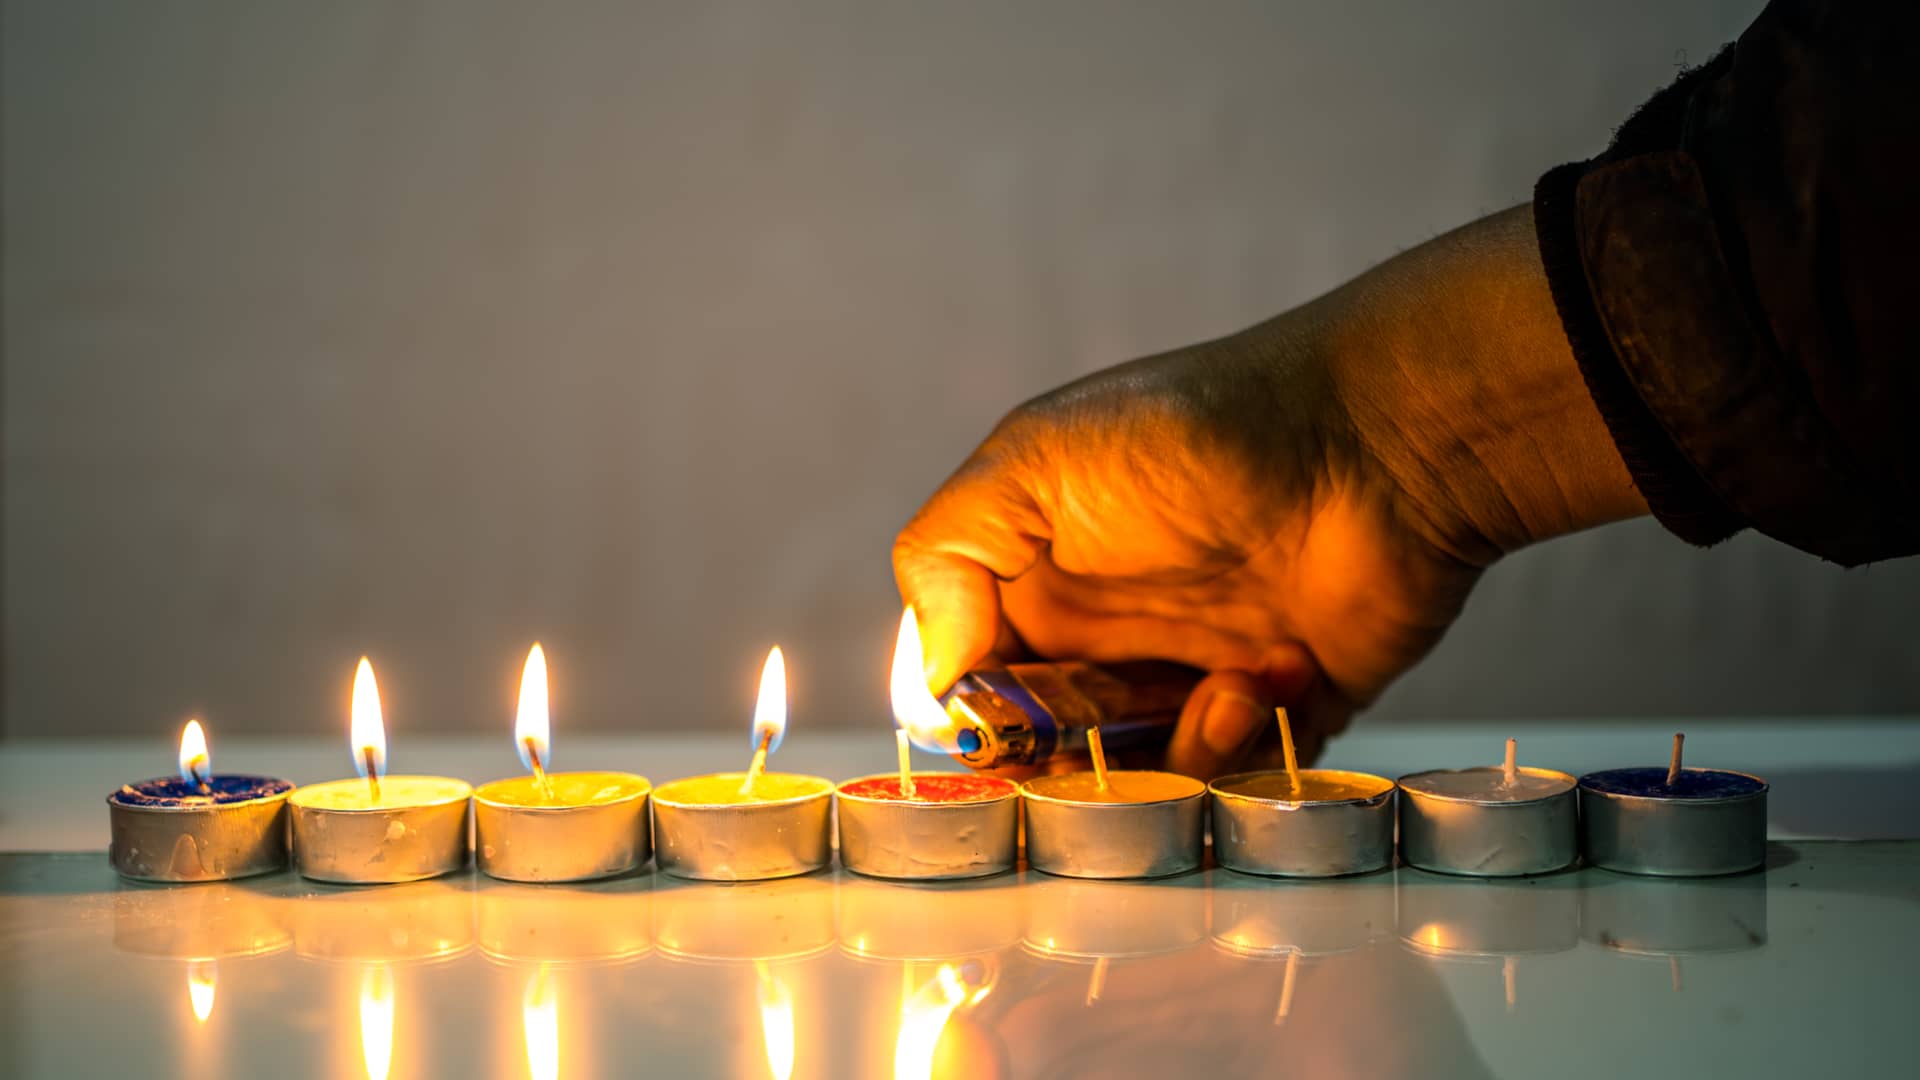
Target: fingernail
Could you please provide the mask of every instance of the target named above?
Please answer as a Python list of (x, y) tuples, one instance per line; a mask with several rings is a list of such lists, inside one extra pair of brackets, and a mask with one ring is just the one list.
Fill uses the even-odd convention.
[(1260, 716), (1262, 710), (1260, 704), (1247, 696), (1230, 691), (1221, 690), (1215, 693), (1203, 712), (1200, 728), (1201, 740), (1211, 753), (1224, 760), (1236, 756), (1252, 733), (1248, 718)]

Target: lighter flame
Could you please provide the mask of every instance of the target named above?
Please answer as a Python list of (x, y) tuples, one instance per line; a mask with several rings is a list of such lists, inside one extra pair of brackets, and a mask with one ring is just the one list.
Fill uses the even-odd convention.
[(391, 1066), (394, 1012), (394, 988), (390, 970), (384, 964), (367, 968), (363, 974), (359, 1003), (362, 1051), (368, 1080), (387, 1080)]
[(952, 964), (941, 964), (935, 977), (902, 1003), (901, 1020), (894, 1061), (894, 1080), (931, 1080), (938, 1043), (953, 1012), (964, 1005), (972, 1005), (984, 998), (992, 986), (971, 987)]
[(372, 757), (372, 766), (376, 776), (386, 776), (386, 741), (381, 705), (375, 676), (369, 660), (363, 656), (359, 661), (353, 685), (350, 734), (350, 750), (357, 773), (364, 779), (368, 774), (368, 756)]
[(209, 1018), (214, 1004), (217, 984), (217, 966), (214, 960), (193, 960), (188, 962), (187, 969), (188, 992), (192, 1010), (197, 1022), (204, 1024)]
[(933, 695), (926, 684), (924, 652), (916, 614), (910, 605), (903, 612), (890, 674), (890, 699), (895, 720), (915, 745), (926, 751), (951, 754), (958, 752), (957, 731), (940, 702)]
[(523, 1023), (530, 1080), (556, 1080), (559, 1075), (559, 1041), (557, 1001), (550, 970), (543, 964), (529, 980), (523, 996)]
[(190, 719), (185, 726), (181, 736), (178, 762), (181, 778), (189, 784), (197, 785), (212, 775), (209, 749), (202, 726), (197, 719)]
[(532, 771), (534, 766), (527, 744), (531, 741), (544, 769), (551, 770), (549, 692), (546, 660), (542, 647), (536, 642), (529, 653), (523, 669), (515, 726), (515, 745), (523, 766)]
[(783, 740), (787, 721), (787, 693), (784, 657), (777, 644), (771, 650), (764, 665), (754, 714), (752, 730), (752, 746), (758, 749), (763, 738), (772, 737), (767, 751), (777, 750)]
[(758, 1000), (768, 1065), (772, 1080), (791, 1080), (795, 1059), (795, 1028), (791, 993), (778, 976), (771, 973), (763, 961), (755, 961), (759, 975)]

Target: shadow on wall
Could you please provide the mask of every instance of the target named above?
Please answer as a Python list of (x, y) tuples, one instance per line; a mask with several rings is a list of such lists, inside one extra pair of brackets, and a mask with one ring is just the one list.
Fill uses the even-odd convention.
[(1853, 840), (1905, 839), (1920, 838), (1920, 762), (1910, 762), (1879, 769), (1825, 768), (1769, 775), (1769, 820), (1774, 826), (1802, 835)]

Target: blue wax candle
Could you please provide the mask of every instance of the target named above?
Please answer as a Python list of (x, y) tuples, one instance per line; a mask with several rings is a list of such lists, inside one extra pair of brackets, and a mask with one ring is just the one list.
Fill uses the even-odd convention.
[(221, 774), (208, 777), (208, 792), (202, 793), (200, 785), (177, 776), (163, 777), (123, 786), (108, 797), (116, 805), (146, 809), (183, 809), (219, 806), (288, 794), (295, 787), (290, 781), (271, 777), (235, 774)]
[(1642, 798), (1684, 800), (1715, 800), (1755, 796), (1766, 788), (1766, 784), (1758, 778), (1741, 773), (1701, 768), (1683, 768), (1672, 785), (1667, 783), (1669, 768), (1648, 766), (1614, 769), (1590, 773), (1581, 778), (1580, 787), (1601, 794)]

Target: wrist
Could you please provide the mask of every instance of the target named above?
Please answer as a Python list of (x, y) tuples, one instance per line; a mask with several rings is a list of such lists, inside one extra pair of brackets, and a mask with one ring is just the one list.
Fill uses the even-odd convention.
[(1648, 512), (1591, 397), (1566, 340), (1540, 261), (1529, 206), (1523, 205), (1468, 225), (1390, 260), (1320, 302), (1330, 308), (1329, 362), (1336, 388), (1362, 444), (1412, 506), (1434, 545), (1473, 565), (1483, 565), (1526, 544)]

